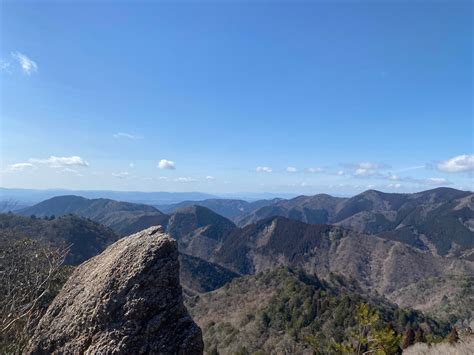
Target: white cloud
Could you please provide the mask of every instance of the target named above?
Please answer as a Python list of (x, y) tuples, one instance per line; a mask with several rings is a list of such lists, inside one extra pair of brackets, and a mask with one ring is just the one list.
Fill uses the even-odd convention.
[(343, 170), (339, 170), (337, 173), (337, 175), (341, 176), (345, 175), (345, 172)]
[(348, 165), (349, 168), (353, 169), (353, 172), (354, 176), (359, 177), (364, 177), (375, 176), (379, 174), (378, 170), (384, 169), (388, 167), (387, 165), (383, 164), (368, 162), (360, 162), (362, 163)]
[(184, 183), (195, 182), (196, 180), (196, 179), (189, 177), (179, 177), (175, 179), (176, 182), (180, 182)]
[(57, 168), (69, 166), (75, 166), (88, 167), (89, 163), (81, 158), (82, 157), (77, 156), (61, 157), (51, 156), (47, 159), (37, 159), (33, 158), (28, 160), (31, 163), (43, 164), (53, 168)]
[(113, 173), (112, 172), (112, 176), (113, 176), (120, 179), (124, 179), (130, 177), (130, 174), (128, 172), (124, 171), (125, 172)]
[[(391, 181), (404, 182), (428, 186), (434, 186), (451, 185), (452, 183), (446, 179), (437, 177), (425, 178), (418, 178), (407, 176), (400, 176), (390, 173), (385, 175), (379, 175), (378, 177), (382, 179), (390, 180)], [(395, 183), (388, 185), (394, 187), (396, 184)]]
[(23, 171), (23, 170), (35, 168), (35, 167), (33, 164), (29, 163), (15, 163), (17, 164), (12, 164), (8, 167), (8, 171)]
[(367, 176), (375, 174), (375, 173), (378, 168), (379, 167), (375, 164), (367, 162), (358, 164), (354, 172), (354, 174), (357, 176)]
[(160, 180), (168, 180), (168, 177), (164, 176), (161, 176), (156, 179)]
[(118, 139), (123, 138), (134, 140), (141, 139), (144, 137), (140, 136), (127, 133), (119, 132), (114, 134), (113, 133), (113, 137)]
[(131, 168), (135, 167), (134, 166), (134, 163), (130, 163), (129, 166)]
[(175, 168), (175, 162), (169, 160), (163, 159), (158, 163), (158, 167), (161, 169), (165, 169), (174, 170)]
[(19, 64), (21, 66), (22, 70), (25, 74), (29, 75), (34, 72), (37, 72), (38, 67), (37, 66), (36, 62), (30, 59), (30, 58), (23, 54), (18, 52), (12, 52), (11, 55)]
[(212, 176), (209, 175), (204, 178), (207, 180), (214, 180), (215, 178), (216, 177)]
[(263, 166), (259, 166), (256, 168), (256, 172), (263, 173), (272, 173), (273, 170), (269, 167)]
[(313, 173), (320, 173), (324, 171), (324, 169), (319, 167), (312, 167), (314, 168), (310, 168), (309, 167), (308, 172)]
[(298, 171), (296, 167), (295, 167), (290, 166), (286, 168), (286, 171), (289, 173), (296, 173)]
[(464, 172), (474, 171), (474, 155), (460, 155), (441, 162), (437, 166), (438, 170), (445, 172), (451, 173), (455, 173)]

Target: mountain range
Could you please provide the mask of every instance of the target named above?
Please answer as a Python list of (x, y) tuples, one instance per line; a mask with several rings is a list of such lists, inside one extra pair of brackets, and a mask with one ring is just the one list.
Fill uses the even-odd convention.
[(373, 190), (369, 190), (350, 198), (335, 197), (325, 194), (310, 196), (301, 196), (287, 200), (281, 199), (258, 201), (251, 203), (243, 203), (238, 200), (208, 200), (192, 202), (185, 202), (171, 206), (166, 206), (166, 212), (173, 211), (181, 207), (196, 204), (206, 207), (230, 219), (239, 226), (243, 227), (269, 217), (280, 216), (310, 224), (329, 224), (338, 225), (351, 230), (409, 244), (421, 250), (427, 250), (436, 255), (450, 255), (474, 260), (474, 193), (448, 188), (438, 188), (412, 194), (386, 193)]
[[(473, 286), (474, 265), (473, 261), (474, 239), (474, 194), (470, 192), (441, 188), (413, 194), (390, 194), (370, 190), (350, 198), (333, 197), (328, 195), (301, 196), (288, 200), (276, 199), (250, 203), (239, 200), (206, 200), (195, 203), (187, 202), (164, 208), (167, 214), (152, 206), (102, 199), (89, 199), (73, 196), (59, 196), (18, 212), (24, 215), (49, 216), (73, 213), (105, 225), (120, 235), (130, 234), (159, 223), (167, 233), (177, 240), (182, 260), (182, 280), (190, 295), (211, 291), (242, 275), (254, 275), (281, 267), (290, 267), (321, 278), (337, 274), (355, 282), (365, 290), (382, 295), (392, 302), (408, 307), (414, 307), (444, 319), (455, 316), (468, 320), (474, 307)], [(223, 213), (232, 218), (227, 218), (216, 211)]]

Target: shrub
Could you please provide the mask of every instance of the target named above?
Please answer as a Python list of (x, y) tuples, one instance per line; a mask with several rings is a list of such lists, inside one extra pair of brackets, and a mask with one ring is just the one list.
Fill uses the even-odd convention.
[(0, 293), (3, 297), (0, 297), (0, 353), (4, 354), (13, 353), (21, 353), (26, 345), (32, 331), (50, 303), (67, 279), (71, 271), (71, 267), (61, 267), (68, 250), (55, 248), (36, 240), (24, 238), (19, 239), (13, 236), (0, 235)]

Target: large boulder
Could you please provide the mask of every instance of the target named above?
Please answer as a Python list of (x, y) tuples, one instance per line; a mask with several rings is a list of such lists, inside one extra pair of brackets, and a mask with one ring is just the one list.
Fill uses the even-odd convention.
[(28, 352), (32, 354), (58, 353), (121, 354), (141, 354), (145, 353), (166, 354), (203, 354), (203, 344), (201, 330), (190, 317), (183, 303), (182, 290), (179, 281), (179, 268), (177, 242), (162, 233), (160, 227), (152, 227), (120, 240), (109, 247), (101, 254), (80, 265), (74, 272), (50, 306), (41, 320), (29, 345)]

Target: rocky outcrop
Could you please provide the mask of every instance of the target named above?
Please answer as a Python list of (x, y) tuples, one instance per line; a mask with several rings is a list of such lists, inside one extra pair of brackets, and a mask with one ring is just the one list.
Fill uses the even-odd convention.
[(125, 354), (202, 354), (203, 344), (201, 331), (188, 314), (183, 302), (182, 291), (179, 282), (179, 267), (177, 243), (161, 232), (160, 227), (152, 227), (114, 243), (101, 254), (91, 259), (78, 267), (50, 306), (40, 322), (30, 343), (28, 352), (32, 354), (54, 353)]

